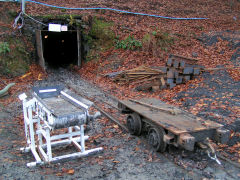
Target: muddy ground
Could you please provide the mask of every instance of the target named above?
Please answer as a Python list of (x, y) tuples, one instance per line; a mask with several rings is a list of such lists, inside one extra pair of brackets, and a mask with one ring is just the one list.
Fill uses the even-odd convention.
[[(155, 152), (148, 146), (144, 137), (137, 137), (129, 135), (107, 119), (103, 117), (95, 122), (94, 129), (89, 126), (85, 132), (92, 137), (87, 145), (89, 147), (104, 147), (104, 151), (98, 154), (89, 157), (81, 158), (72, 161), (55, 164), (51, 164), (33, 168), (27, 168), (26, 163), (33, 161), (32, 154), (23, 154), (18, 150), (25, 144), (23, 126), (21, 112), (21, 103), (19, 101), (8, 105), (8, 107), (4, 107), (0, 114), (0, 124), (1, 128), (0, 139), (0, 179), (145, 179), (235, 179), (239, 179), (239, 168), (221, 159), (222, 165), (218, 165), (215, 161), (209, 159), (205, 153), (199, 150), (191, 153), (170, 147), (167, 152), (161, 154)], [(33, 85), (39, 85), (60, 84), (67, 83), (78, 88), (83, 94), (89, 97), (102, 97), (110, 103), (114, 104), (114, 100), (95, 86), (81, 79), (79, 75), (73, 73), (65, 69), (53, 70), (49, 73), (47, 80), (42, 81), (38, 81)], [(74, 147), (63, 147), (54, 151), (54, 153), (63, 153), (69, 150), (74, 150)], [(29, 85), (29, 90), (28, 95), (31, 96), (31, 90), (32, 85)], [(74, 173), (69, 173), (69, 170), (74, 170)]]

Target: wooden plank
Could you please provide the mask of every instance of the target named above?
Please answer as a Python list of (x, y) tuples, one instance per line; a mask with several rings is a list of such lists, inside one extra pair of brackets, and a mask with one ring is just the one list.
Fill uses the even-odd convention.
[(183, 70), (183, 74), (188, 75), (189, 75), (193, 73), (193, 67), (185, 67)]
[(159, 85), (156, 85), (152, 86), (152, 91), (155, 92), (156, 92), (160, 90), (160, 86)]
[(160, 68), (162, 72), (162, 73), (166, 74), (167, 72), (167, 67), (160, 67)]
[(193, 75), (199, 75), (200, 73), (200, 69), (198, 68), (194, 68), (193, 73)]
[(183, 82), (185, 83), (191, 79), (191, 77), (189, 76), (183, 76)]
[(174, 79), (172, 78), (168, 78), (167, 80), (167, 84), (171, 84), (174, 83)]
[(186, 62), (184, 61), (180, 61), (180, 68), (182, 68), (186, 67)]
[(141, 80), (134, 82), (131, 83), (132, 85), (141, 83), (151, 81), (156, 79), (160, 77), (157, 76), (155, 76), (153, 77)]
[(179, 68), (179, 61), (178, 60), (174, 60), (173, 67), (175, 68)]
[(160, 80), (161, 81), (161, 85), (163, 86), (167, 85), (166, 84), (165, 80), (162, 76)]
[[(130, 109), (139, 114), (154, 124), (158, 125), (171, 132), (174, 134), (178, 135), (182, 133), (190, 133), (195, 132), (212, 129), (218, 128), (223, 126), (219, 124), (211, 121), (203, 121), (208, 123), (202, 123), (202, 121), (196, 119), (195, 116), (189, 115), (187, 112), (183, 111), (179, 114), (175, 115), (158, 110), (153, 110), (153, 108), (149, 107), (126, 100), (120, 102)], [(162, 108), (172, 107), (170, 106), (157, 99), (153, 99), (154, 101), (151, 99), (143, 98), (145, 99), (138, 100), (138, 101), (147, 103), (148, 104)]]
[(169, 86), (171, 90), (173, 88), (177, 85), (174, 83), (170, 83)]
[(162, 76), (160, 80), (161, 84), (160, 89), (164, 89), (167, 88), (167, 85), (165, 80)]
[(178, 76), (176, 79), (176, 84), (180, 84), (183, 83), (183, 76)]
[(167, 87), (166, 83), (165, 85), (161, 85), (160, 88), (162, 90), (167, 88)]
[(154, 66), (152, 67), (151, 67), (154, 71), (164, 74), (166, 74), (168, 69), (166, 66)]
[(172, 58), (168, 58), (166, 65), (170, 67), (173, 65), (173, 61)]
[(82, 64), (81, 53), (81, 33), (79, 29), (77, 29), (77, 42), (78, 48), (77, 46), (78, 50), (78, 60), (77, 64), (80, 68)]
[(43, 48), (42, 43), (41, 30), (36, 30), (35, 34), (36, 36), (36, 44), (37, 52), (39, 60), (39, 65), (44, 69), (42, 70), (46, 70), (44, 57), (43, 54)]
[(171, 54), (170, 57), (175, 57), (180, 58), (184, 60), (193, 61), (191, 62), (197, 63), (198, 61), (198, 59), (191, 58), (179, 55), (175, 54)]
[(174, 71), (174, 78), (178, 78), (179, 74), (179, 72), (178, 71)]
[(131, 101), (135, 103), (143, 105), (150, 108), (159, 110), (164, 112), (169, 113), (173, 115), (176, 115), (182, 112), (180, 109), (176, 108), (172, 108), (168, 107), (169, 108), (163, 107), (154, 106), (154, 105), (139, 101), (133, 99), (129, 99), (129, 101)]
[(203, 72), (204, 71), (215, 71), (229, 69), (240, 69), (240, 66), (236, 66), (238, 67), (228, 67), (214, 68), (203, 68), (205, 67), (201, 68)]
[(135, 88), (137, 91), (149, 91), (152, 87), (153, 86), (154, 86), (153, 82), (149, 83), (145, 83), (140, 85)]
[(167, 78), (174, 78), (174, 70), (173, 69), (169, 69), (167, 72)]

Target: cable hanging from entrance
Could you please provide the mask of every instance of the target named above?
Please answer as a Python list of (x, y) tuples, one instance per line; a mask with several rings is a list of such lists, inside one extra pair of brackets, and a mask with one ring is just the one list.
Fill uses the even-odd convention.
[(141, 13), (133, 12), (122, 10), (111, 8), (103, 7), (87, 8), (75, 8), (65, 7), (53, 5), (48, 4), (44, 3), (31, 0), (26, 0), (26, 1), (46, 6), (60, 9), (77, 10), (107, 10), (114, 11), (122, 13), (132, 14), (137, 15), (153, 17), (161, 18), (165, 19), (178, 20), (205, 20), (210, 18), (186, 18), (170, 17), (157, 15)]
[(15, 18), (13, 25), (13, 28), (16, 29), (21, 29), (24, 25), (25, 24), (24, 15), (35, 22), (41, 24), (45, 26), (49, 26), (48, 25), (44, 23), (39, 21), (32, 17), (22, 11), (23, 12), (18, 13), (20, 14)]

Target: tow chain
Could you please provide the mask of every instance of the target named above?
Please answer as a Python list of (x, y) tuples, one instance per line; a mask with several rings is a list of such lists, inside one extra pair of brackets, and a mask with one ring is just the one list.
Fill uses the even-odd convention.
[(205, 142), (205, 144), (210, 148), (206, 150), (207, 154), (209, 158), (215, 161), (220, 165), (222, 165), (218, 158), (217, 158), (215, 149), (213, 147), (210, 143), (209, 138), (207, 138)]

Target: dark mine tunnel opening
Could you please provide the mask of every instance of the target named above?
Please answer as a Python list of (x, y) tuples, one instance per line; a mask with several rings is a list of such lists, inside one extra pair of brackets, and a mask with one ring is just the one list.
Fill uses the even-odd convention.
[(45, 30), (46, 31), (41, 31), (42, 47), (43, 52), (42, 52), (45, 63), (44, 63), (47, 67), (52, 68), (66, 67), (72, 64), (74, 65), (78, 65), (79, 61), (78, 44), (78, 40), (77, 35), (78, 37), (77, 31), (75, 31), (53, 32)]

